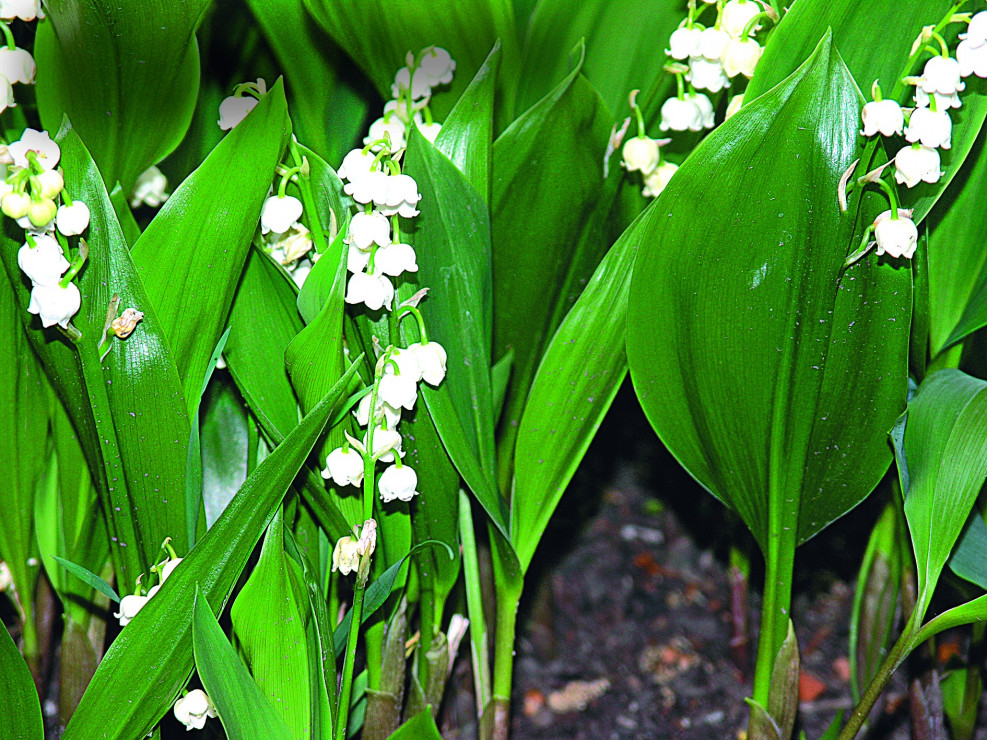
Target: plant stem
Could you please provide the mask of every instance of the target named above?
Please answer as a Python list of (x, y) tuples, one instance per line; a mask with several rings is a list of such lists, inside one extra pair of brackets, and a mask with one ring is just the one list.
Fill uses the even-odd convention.
[(362, 613), (366, 584), (365, 580), (358, 576), (355, 585), (350, 628), (347, 642), (342, 675), (342, 683), (336, 709), (336, 725), (335, 740), (346, 740), (349, 709), (357, 644), (362, 618)]
[[(309, 216), (310, 228), (317, 253), (321, 254), (326, 251), (328, 244), (311, 186), (311, 179), (310, 172), (301, 172), (297, 178), (297, 184), (305, 211)], [(297, 141), (292, 136), (289, 142), (289, 147), (295, 166), (301, 167), (303, 163), (303, 158), (300, 152)]]
[(459, 534), (462, 551), (462, 562), (465, 585), (472, 662), (478, 725), (482, 732), (483, 724), (480, 719), (491, 697), (489, 652), (483, 606), (481, 583), (474, 527), (470, 499), (465, 491), (459, 490)]
[(771, 678), (777, 654), (787, 635), (790, 612), (791, 594), (794, 566), (794, 531), (790, 528), (779, 532), (771, 532), (768, 544), (763, 601), (754, 676), (753, 699), (763, 707), (767, 708), (771, 686)]
[(494, 568), (496, 599), (496, 621), (492, 703), (493, 713), (492, 740), (508, 740), (510, 727), (510, 707), (514, 654), (516, 619), (523, 586), (523, 578), (510, 544), (493, 525), (488, 524), (492, 543), (492, 560)]

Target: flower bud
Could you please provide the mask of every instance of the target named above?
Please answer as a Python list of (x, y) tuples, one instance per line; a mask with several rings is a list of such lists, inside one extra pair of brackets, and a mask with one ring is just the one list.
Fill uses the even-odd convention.
[(0, 210), (7, 216), (11, 218), (18, 219), (27, 215), (31, 202), (30, 198), (26, 193), (13, 191), (5, 194), (0, 200)]
[(37, 181), (40, 187), (39, 192), (35, 193), (36, 196), (46, 198), (53, 199), (60, 194), (64, 187), (64, 180), (60, 171), (56, 169), (44, 171), (37, 175)]
[(45, 228), (55, 217), (57, 213), (57, 206), (54, 201), (48, 198), (42, 198), (37, 200), (32, 200), (28, 207), (27, 215), (29, 220), (32, 225), (39, 229)]
[(128, 308), (117, 318), (112, 321), (111, 326), (112, 333), (117, 337), (121, 339), (127, 338), (134, 330), (137, 324), (143, 319), (144, 315), (141, 311), (133, 308)]
[(729, 102), (725, 114), (725, 120), (730, 118), (738, 112), (742, 108), (744, 101), (744, 95), (742, 93), (732, 97)]

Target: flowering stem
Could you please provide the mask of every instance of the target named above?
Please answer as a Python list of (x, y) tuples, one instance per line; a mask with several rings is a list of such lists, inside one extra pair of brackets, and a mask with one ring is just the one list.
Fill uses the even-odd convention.
[(899, 216), (898, 213), (899, 203), (894, 188), (891, 187), (889, 183), (880, 178), (869, 180), (861, 184), (865, 185), (872, 182), (880, 186), (887, 196), (889, 200), (891, 213), (891, 220), (898, 220)]
[(309, 225), (317, 253), (321, 254), (326, 251), (328, 243), (314, 198), (311, 185), (310, 170), (304, 166), (305, 160), (301, 154), (296, 140), (293, 135), (289, 142), (289, 148), (293, 159), (300, 173), (297, 183), (304, 209), (309, 216)]
[(420, 312), (416, 307), (407, 305), (400, 307), (396, 313), (398, 318), (399, 319), (410, 313), (415, 317), (418, 325), (420, 336), (420, 343), (424, 345), (428, 343), (428, 339), (424, 320)]
[(351, 610), (351, 621), (344, 660), (341, 686), (336, 708), (336, 727), (335, 740), (346, 740), (347, 734), (347, 727), (357, 644), (362, 618), (362, 612), (366, 586), (366, 578), (358, 574), (354, 588), (353, 604)]
[(6, 41), (6, 48), (12, 51), (16, 49), (16, 45), (13, 34), (7, 23), (0, 23), (0, 29), (2, 31)]
[(491, 699), (489, 650), (484, 615), (481, 582), (471, 504), (468, 494), (460, 488), (459, 495), (459, 534), (462, 551), (462, 559), (468, 618), (478, 726), (482, 729), (485, 725), (480, 720), (485, 708)]
[(749, 39), (756, 25), (762, 20), (774, 20), (774, 17), (772, 13), (762, 12), (751, 18), (742, 30), (741, 37), (743, 39)]
[(523, 576), (514, 570), (518, 568), (516, 557), (499, 531), (489, 524), (496, 595), (496, 617), (492, 707), (493, 712), (492, 725), (492, 740), (508, 740), (510, 725), (510, 702), (513, 672), (515, 633), (517, 612), (523, 587)]
[(684, 87), (683, 76), (680, 72), (675, 74), (677, 89), (677, 96), (678, 100), (685, 100)]

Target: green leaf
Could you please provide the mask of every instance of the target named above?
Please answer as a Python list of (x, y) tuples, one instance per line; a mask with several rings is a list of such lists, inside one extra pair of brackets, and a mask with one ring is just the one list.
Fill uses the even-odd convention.
[(236, 287), (244, 267), (262, 207), (289, 134), (289, 124), (283, 86), (277, 83), (238, 126), (223, 139), (201, 166), (178, 187), (139, 238), (133, 249), (133, 258), (161, 320), (175, 358), (191, 409), (197, 404), (208, 362), (226, 325)]
[(641, 244), (631, 284), (627, 336), (628, 360), (637, 395), (653, 427), (674, 456), (701, 484), (740, 515), (764, 549), (775, 531), (789, 531), (801, 543), (859, 503), (879, 481), (891, 460), (885, 437), (905, 403), (911, 277), (907, 268), (870, 258), (842, 271), (853, 236), (853, 217), (841, 214), (834, 197), (840, 176), (855, 152), (859, 107), (856, 90), (837, 53), (825, 37), (810, 60), (779, 87), (749, 104), (704, 140), (647, 212), (639, 228)]
[(316, 687), (309, 683), (310, 663), (321, 660), (321, 656), (308, 655), (305, 626), (310, 619), (308, 598), (299, 564), (285, 554), (283, 514), (279, 509), (268, 528), (257, 564), (231, 608), (231, 617), (234, 633), (245, 657), (252, 676), (290, 730), (290, 737), (310, 737), (313, 730), (310, 694)]
[(355, 85), (351, 75), (346, 75), (348, 64), (342, 53), (308, 13), (302, 0), (247, 0), (247, 4), (263, 31), (284, 73), (289, 104), (298, 138), (327, 160), (338, 162), (362, 135), (369, 107), (366, 95)]
[(200, 0), (178, 3), (161, 0), (138, 4), (110, 2), (106, 0), (52, 0), (46, 3), (47, 22), (38, 24), (34, 50), (38, 65), (37, 100), (43, 128), (56, 131), (66, 113), (95, 158), (108, 188), (119, 181), (127, 193), (142, 170), (161, 160), (179, 144), (191, 121), (199, 84), (199, 56), (194, 31), (211, 0)]
[(950, 569), (958, 576), (978, 586), (983, 589), (987, 590), (987, 524), (980, 513), (975, 510), (971, 516), (949, 561)]
[[(864, 4), (855, 0), (800, 0), (794, 3), (772, 35), (745, 94), (745, 101), (751, 101), (771, 88), (796, 69), (811, 52), (820, 36), (831, 28), (835, 46), (841, 50), (844, 60), (858, 87), (868, 94), (874, 81), (879, 81), (887, 98), (900, 74), (921, 74), (921, 66), (928, 57), (924, 55), (916, 68), (907, 70), (903, 68), (909, 57), (911, 44), (919, 35), (923, 27), (938, 23), (954, 3), (949, 0), (926, 0), (904, 4), (898, 0), (871, 0)], [(941, 151), (943, 169), (947, 174), (936, 184), (923, 184), (902, 192), (903, 205), (915, 209), (915, 222), (921, 221), (941, 195), (966, 158), (987, 115), (987, 83), (971, 76), (966, 91), (962, 93), (962, 109), (951, 111), (953, 123), (952, 149)], [(945, 32), (948, 41), (955, 45), (958, 24), (952, 24)], [(899, 100), (904, 105), (913, 105), (912, 98)]]
[(389, 736), (389, 740), (441, 740), (442, 737), (433, 719), (431, 705), (424, 710), (407, 721)]
[(916, 559), (919, 602), (915, 610), (927, 606), (945, 563), (965, 524), (987, 473), (987, 383), (954, 369), (945, 369), (928, 376), (908, 405), (903, 446), (894, 436), (896, 457), (904, 499), (904, 509)]
[(987, 324), (987, 251), (983, 249), (987, 236), (987, 230), (982, 219), (969, 217), (970, 213), (987, 199), (987, 157), (983, 153), (987, 132), (985, 128), (952, 186), (932, 211), (928, 220), (931, 232), (928, 240), (930, 351), (932, 358)]
[(504, 47), (503, 72), (501, 79), (501, 93), (504, 97), (504, 114), (509, 112), (517, 77), (519, 53), (511, 0), (437, 0), (427, 3), (395, 3), (388, 0), (363, 0), (357, 12), (351, 7), (327, 0), (304, 0), (310, 12), (335, 41), (360, 67), (385, 99), (391, 97), (391, 86), (398, 69), (405, 65), (405, 57), (408, 50), (415, 54), (432, 45), (447, 49), (457, 64), (451, 86), (441, 86), (434, 92), (430, 106), (441, 121), (481, 66), (496, 40), (500, 39)]
[(298, 737), (285, 724), (267, 697), (254, 681), (230, 644), (218, 623), (207, 600), (197, 588), (193, 604), (193, 617), (192, 634), (196, 669), (206, 691), (214, 705), (229, 738), (244, 740), (252, 739), (261, 740)]
[(501, 45), (498, 41), (444, 122), (435, 142), (436, 148), (448, 157), (466, 177), (475, 190), (483, 196), (485, 203), (490, 201), (490, 178), (493, 136), (494, 91), (501, 58)]
[(550, 342), (535, 376), (522, 417), (518, 433), (515, 461), (515, 487), (512, 502), (511, 539), (522, 568), (526, 571), (539, 541), (567, 486), (590, 444), (627, 372), (627, 362), (624, 347), (627, 303), (632, 271), (639, 244), (640, 220), (627, 230), (605, 257)]
[[(521, 116), (494, 142), (492, 213), (494, 320), (493, 357), (500, 358), (513, 348), (514, 364), (498, 445), (511, 449), (530, 385), (544, 349), (608, 248), (601, 224), (609, 210), (609, 196), (604, 187), (602, 163), (612, 120), (598, 94), (580, 73), (579, 65), (545, 98)], [(564, 197), (559, 197), (559, 188), (564, 186)]]
[(43, 719), (37, 690), (30, 671), (5, 626), (0, 625), (0, 693), (3, 697), (3, 714), (0, 718), (0, 735), (6, 740), (34, 740), (44, 737)]
[(201, 431), (202, 487), (201, 494), (207, 530), (214, 524), (246, 479), (248, 472), (249, 440), (248, 419), (242, 399), (228, 375), (220, 374), (208, 387), (201, 404)]
[(942, 632), (955, 627), (976, 622), (981, 622), (987, 619), (987, 594), (941, 613), (935, 618), (924, 625), (911, 641), (910, 646), (912, 651), (927, 640)]
[[(423, 200), (429, 207), (422, 210), (408, 239), (423, 256), (416, 277), (417, 285), (429, 287), (430, 295), (419, 307), (428, 328), (429, 341), (438, 341), (447, 351), (449, 372), (440, 387), (421, 384), (421, 394), (452, 461), (497, 526), (506, 533), (506, 510), (494, 483), (495, 463), (491, 384), (490, 380), (492, 319), (489, 226), (486, 204), (457, 168), (416, 131), (412, 132), (404, 170), (416, 180)], [(415, 341), (417, 332), (407, 320), (402, 325), (406, 341)]]
[[(220, 613), (250, 555), (293, 480), (341, 399), (346, 386), (355, 371), (355, 364), (315, 409), (255, 469), (213, 527), (197, 543), (159, 591), (121, 632), (108, 650), (64, 734), (65, 740), (107, 736), (143, 737), (165, 713), (186, 684), (192, 668), (192, 614), (188, 608), (198, 589), (215, 615)], [(108, 701), (117, 708), (111, 715), (105, 712)]]
[(104, 580), (84, 567), (75, 563), (70, 562), (58, 556), (52, 556), (53, 560), (94, 589), (105, 595), (114, 602), (119, 603), (121, 599), (112, 586)]
[(609, 110), (614, 114), (626, 107), (627, 96), (632, 89), (649, 90), (662, 72), (666, 59), (663, 53), (670, 36), (685, 15), (685, 5), (679, 0), (619, 0), (615, 2), (573, 2), (569, 0), (540, 0), (534, 8), (525, 41), (517, 107), (523, 111), (548, 92), (569, 70), (570, 52), (582, 42), (586, 45), (585, 75), (600, 93)]

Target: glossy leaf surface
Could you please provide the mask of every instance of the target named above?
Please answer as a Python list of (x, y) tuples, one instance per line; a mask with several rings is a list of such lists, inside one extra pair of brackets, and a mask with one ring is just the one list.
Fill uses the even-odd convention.
[(765, 548), (770, 528), (797, 527), (796, 543), (804, 541), (865, 498), (891, 463), (885, 436), (904, 406), (911, 279), (907, 268), (870, 257), (842, 272), (852, 237), (853, 218), (840, 213), (835, 195), (839, 177), (854, 155), (859, 110), (856, 90), (838, 55), (825, 37), (812, 57), (780, 86), (753, 102), (711, 134), (686, 161), (639, 225), (641, 245), (631, 285), (626, 348), (637, 395), (653, 427), (682, 465), (708, 490), (738, 513)]
[(0, 721), (0, 735), (6, 740), (35, 740), (44, 736), (44, 731), (41, 707), (34, 681), (28, 668), (5, 626), (0, 626), (0, 692), (4, 698), (3, 703), (4, 711)]

